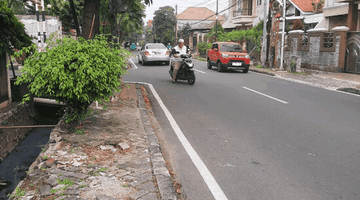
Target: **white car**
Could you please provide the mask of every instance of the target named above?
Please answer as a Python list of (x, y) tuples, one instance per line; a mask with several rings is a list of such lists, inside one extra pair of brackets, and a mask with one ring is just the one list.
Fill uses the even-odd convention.
[(138, 56), (138, 62), (142, 64), (142, 65), (146, 65), (147, 63), (154, 62), (165, 62), (166, 65), (169, 65), (170, 61), (170, 52), (166, 46), (164, 44), (160, 43), (147, 43), (142, 49), (139, 55)]

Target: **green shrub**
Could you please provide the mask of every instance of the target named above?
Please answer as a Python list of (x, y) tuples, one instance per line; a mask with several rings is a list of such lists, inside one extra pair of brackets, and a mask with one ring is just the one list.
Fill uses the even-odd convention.
[[(51, 37), (48, 41), (48, 45), (44, 52), (34, 51), (30, 56), (25, 59), (22, 75), (18, 79), (17, 84), (30, 83), (29, 88), (29, 94), (24, 95), (23, 101), (28, 101), (30, 98), (30, 94), (40, 97), (47, 97), (66, 104), (65, 122), (68, 123), (72, 121), (76, 121), (84, 117), (90, 104), (94, 101), (108, 100), (114, 91), (119, 91), (120, 82), (119, 80), (120, 76), (126, 73), (127, 59), (131, 53), (121, 48), (112, 48), (105, 36), (98, 36), (91, 40), (86, 40), (80, 37), (78, 41), (70, 38), (58, 39)], [(35, 43), (32, 46), (24, 48), (15, 54), (19, 57), (23, 52), (30, 52), (36, 48)]]
[(203, 42), (199, 42), (197, 45), (199, 52), (201, 55), (205, 55), (207, 50), (209, 50), (211, 47), (212, 43)]

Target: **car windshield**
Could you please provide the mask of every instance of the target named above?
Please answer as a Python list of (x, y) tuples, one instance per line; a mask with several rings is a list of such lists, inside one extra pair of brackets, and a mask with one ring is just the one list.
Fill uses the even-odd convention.
[(223, 52), (243, 52), (242, 47), (240, 45), (232, 44), (221, 44), (221, 46), (220, 50)]
[(153, 44), (155, 45), (147, 45), (146, 49), (168, 49), (163, 45), (159, 45)]

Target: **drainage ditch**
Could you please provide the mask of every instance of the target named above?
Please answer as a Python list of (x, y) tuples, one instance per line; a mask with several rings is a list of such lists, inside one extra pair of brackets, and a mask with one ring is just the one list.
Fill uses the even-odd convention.
[[(11, 194), (20, 181), (24, 179), (28, 170), (30, 166), (35, 160), (39, 154), (45, 146), (49, 139), (50, 134), (53, 128), (32, 128), (23, 140), (19, 142), (17, 146), (2, 162), (0, 160), (0, 200), (4, 200), (7, 199), (7, 195)], [(36, 115), (36, 125), (56, 125), (62, 115), (62, 107), (58, 107), (51, 105), (35, 105)]]

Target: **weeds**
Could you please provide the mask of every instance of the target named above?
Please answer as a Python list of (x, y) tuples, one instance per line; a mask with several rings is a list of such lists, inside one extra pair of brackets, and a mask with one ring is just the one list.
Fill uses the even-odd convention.
[(73, 131), (77, 134), (81, 135), (85, 135), (85, 133), (84, 129), (76, 129)]
[(257, 65), (254, 67), (260, 69), (263, 68), (262, 65), (258, 64), (260, 65)]
[(102, 168), (98, 170), (98, 172), (102, 172), (108, 170), (108, 168)]
[(90, 187), (87, 185), (79, 185), (79, 188)]
[(48, 156), (44, 156), (43, 159), (43, 160), (47, 160), (48, 158)]

